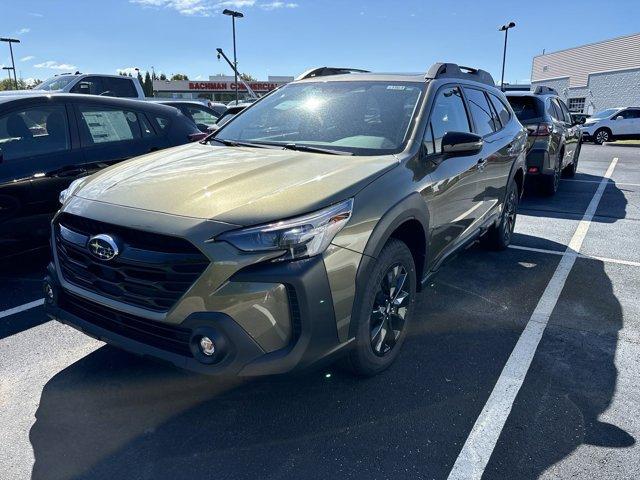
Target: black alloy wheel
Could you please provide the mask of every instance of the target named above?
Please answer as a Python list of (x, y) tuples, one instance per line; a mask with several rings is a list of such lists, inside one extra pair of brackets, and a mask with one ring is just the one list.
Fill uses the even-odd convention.
[(409, 275), (405, 267), (398, 263), (390, 267), (382, 278), (375, 299), (370, 319), (370, 331), (371, 347), (375, 355), (382, 357), (390, 353), (396, 344), (404, 328), (407, 309), (410, 302), (411, 291)]

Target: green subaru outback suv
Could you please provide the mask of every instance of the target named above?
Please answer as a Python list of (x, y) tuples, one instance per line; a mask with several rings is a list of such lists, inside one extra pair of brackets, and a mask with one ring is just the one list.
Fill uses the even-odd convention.
[(374, 74), (357, 70), (322, 67), (311, 71), (255, 103), (203, 142), (138, 157), (75, 182), (61, 196), (62, 207), (52, 223), (53, 258), (44, 286), (48, 315), (105, 342), (188, 369), (209, 374), (263, 375), (289, 372), (342, 356), (356, 373), (370, 376), (388, 367), (398, 355), (414, 315), (416, 295), (447, 257), (482, 236), (486, 245), (501, 250), (510, 243), (524, 177), (526, 133), (488, 73), (451, 64), (434, 64), (426, 75)]

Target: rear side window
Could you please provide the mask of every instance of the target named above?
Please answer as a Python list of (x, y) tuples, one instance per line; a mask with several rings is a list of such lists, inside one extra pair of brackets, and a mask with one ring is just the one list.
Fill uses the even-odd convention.
[(543, 109), (543, 105), (540, 100), (530, 96), (507, 96), (508, 100), (517, 118), (521, 121), (525, 121), (538, 118), (544, 116)]
[(115, 142), (128, 141), (141, 138), (141, 129), (138, 119), (138, 115), (134, 112), (122, 109), (86, 106), (79, 106), (80, 118), (80, 125), (82, 141), (83, 145), (94, 145)]
[(483, 91), (472, 88), (464, 88), (465, 93), (474, 122), (478, 134), (482, 136), (490, 135), (499, 128), (495, 127), (491, 108)]
[(133, 98), (137, 97), (137, 92), (134, 86), (132, 79), (128, 78), (105, 77), (103, 80), (103, 95), (126, 98)]
[(511, 115), (507, 107), (502, 100), (493, 94), (489, 93), (488, 95), (502, 125), (503, 127), (510, 121)]
[(156, 135), (154, 130), (151, 125), (151, 124), (144, 114), (138, 112), (138, 119), (140, 126), (143, 139), (144, 138), (154, 137)]
[(169, 126), (170, 122), (170, 120), (166, 117), (160, 116), (156, 116), (155, 119), (158, 125), (162, 131), (166, 131)]
[(563, 116), (559, 108), (552, 99), (549, 99), (549, 101), (547, 109), (548, 114), (554, 118), (555, 119), (561, 121), (563, 121)]
[(201, 108), (194, 106), (189, 105), (187, 106), (183, 106), (181, 110), (198, 125), (204, 125), (211, 126), (216, 123), (218, 118), (203, 108)]
[(464, 132), (471, 133), (469, 121), (460, 90), (458, 87), (446, 87), (437, 94), (431, 114), (430, 123), (433, 141), (433, 150), (436, 154), (441, 152), (441, 147), (442, 139), (447, 132)]
[(4, 161), (8, 161), (70, 150), (69, 131), (66, 110), (63, 105), (49, 105), (32, 107), (8, 113), (0, 116), (0, 149)]

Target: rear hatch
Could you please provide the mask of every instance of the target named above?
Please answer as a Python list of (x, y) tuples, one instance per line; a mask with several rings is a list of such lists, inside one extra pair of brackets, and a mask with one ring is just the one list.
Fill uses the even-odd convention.
[(516, 95), (511, 96), (507, 96), (509, 102), (520, 123), (527, 128), (528, 134), (527, 151), (531, 149), (537, 137), (548, 135), (550, 133), (545, 129), (549, 124), (545, 117), (544, 100), (533, 95)]

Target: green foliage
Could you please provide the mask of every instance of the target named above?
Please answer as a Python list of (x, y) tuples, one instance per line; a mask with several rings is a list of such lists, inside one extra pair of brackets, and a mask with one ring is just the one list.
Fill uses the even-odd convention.
[(249, 82), (253, 82), (257, 81), (257, 79), (251, 75), (246, 73), (241, 73), (240, 76), (244, 81)]
[(152, 97), (153, 95), (153, 86), (152, 79), (148, 71), (147, 71), (145, 75), (144, 80), (142, 83), (143, 89), (144, 92), (146, 97)]
[(189, 80), (188, 76), (184, 74), (174, 74), (173, 76), (172, 74), (171, 80)]

